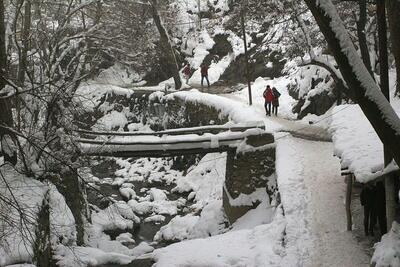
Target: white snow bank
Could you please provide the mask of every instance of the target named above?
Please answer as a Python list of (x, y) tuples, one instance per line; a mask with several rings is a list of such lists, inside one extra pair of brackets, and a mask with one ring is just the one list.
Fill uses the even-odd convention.
[(280, 211), (278, 212), (271, 224), (258, 226), (250, 230), (242, 230), (234, 231), (204, 239), (197, 239), (174, 244), (162, 249), (155, 250), (153, 254), (156, 261), (155, 267), (169, 267), (182, 266), (201, 267), (205, 266), (222, 267), (256, 266), (260, 267), (267, 266), (281, 266), (280, 261), (283, 254), (282, 240), (284, 233), (285, 226), (284, 219)]
[[(0, 196), (2, 196), (2, 200), (0, 200), (0, 214), (7, 215), (7, 219), (0, 219), (0, 266), (23, 262), (32, 262), (33, 254), (33, 245), (36, 240), (36, 236), (35, 232), (38, 219), (38, 213), (42, 206), (43, 201), (48, 190), (47, 186), (38, 181), (20, 174), (11, 166), (7, 164), (0, 167)], [(13, 204), (9, 205), (8, 200)], [(20, 211), (22, 211), (22, 217)]]
[[(341, 105), (333, 109), (332, 116), (332, 121), (330, 127), (332, 134), (335, 151), (335, 155), (341, 158), (341, 162), (342, 168), (347, 168), (355, 175), (357, 180), (364, 183), (367, 182), (375, 177), (374, 173), (381, 172), (384, 168), (383, 145), (372, 126), (365, 116), (361, 109), (358, 105)], [(397, 98), (391, 98), (391, 105), (399, 116), (400, 114), (400, 100)], [(391, 86), (394, 90), (394, 78), (391, 74)]]
[(262, 201), (256, 208), (249, 211), (243, 216), (238, 219), (232, 226), (232, 231), (247, 229), (251, 229), (257, 226), (265, 224), (269, 224), (273, 220), (276, 210), (276, 208), (269, 205), (269, 201)]
[(94, 80), (96, 83), (109, 85), (113, 85), (123, 87), (130, 86), (134, 83), (140, 80), (142, 78), (137, 73), (130, 69), (121, 65), (122, 64), (116, 64), (111, 67), (105, 70), (102, 70), (99, 74)]
[(128, 120), (125, 113), (123, 112), (119, 112), (115, 110), (114, 110), (100, 118), (93, 127), (94, 130), (112, 130), (116, 128), (117, 130), (121, 130), (122, 129), (128, 124)]
[(74, 97), (74, 101), (81, 104), (87, 111), (93, 111), (94, 108), (100, 104), (100, 99), (106, 95), (112, 95), (110, 94), (118, 95), (122, 95), (128, 98), (135, 92), (131, 89), (127, 89), (117, 86), (113, 85), (101, 84), (97, 84), (92, 81), (88, 82), (83, 82), (79, 88), (78, 88)]
[(128, 229), (132, 229), (135, 223), (139, 223), (140, 219), (134, 213), (132, 209), (129, 205), (122, 201), (111, 204), (111, 205), (107, 208), (96, 213), (92, 213), (92, 223), (101, 227), (101, 229), (106, 230), (122, 229), (123, 230)]
[(72, 213), (70, 209), (67, 205), (65, 201), (64, 196), (59, 193), (54, 185), (50, 184), (49, 196), (50, 216), (50, 225), (51, 241), (53, 245), (58, 244), (56, 243), (60, 242), (65, 245), (71, 245), (75, 244), (76, 239), (76, 235), (75, 220)]
[(339, 156), (341, 160), (341, 164), (342, 168), (348, 168), (356, 177), (359, 182), (367, 182), (372, 174), (383, 169), (384, 164), (383, 153), (383, 145), (376, 133), (358, 105), (343, 105), (333, 109), (332, 121), (330, 128), (332, 132), (333, 141), (335, 149), (335, 155)]
[(84, 247), (75, 247), (77, 246), (67, 247), (60, 244), (56, 249), (54, 258), (58, 261), (57, 265), (61, 267), (78, 267), (95, 266), (103, 264), (127, 264), (131, 262), (135, 257), (127, 256), (122, 254), (116, 253), (108, 253), (96, 248)]
[(381, 241), (375, 244), (375, 250), (371, 262), (376, 264), (377, 267), (390, 266), (400, 266), (400, 226), (398, 223), (394, 222), (390, 231), (382, 237)]
[[(257, 112), (253, 107), (249, 107), (246, 103), (241, 103), (221, 96), (202, 93), (196, 90), (190, 90), (192, 91), (178, 92), (174, 93), (166, 96), (167, 99), (180, 98), (185, 101), (201, 103), (215, 108), (221, 111), (221, 114), (228, 116), (230, 120), (234, 121), (236, 123), (250, 121), (264, 121), (265, 117), (264, 113)], [(268, 121), (268, 125), (266, 125), (266, 132), (273, 132), (281, 129), (281, 125), (272, 121)]]

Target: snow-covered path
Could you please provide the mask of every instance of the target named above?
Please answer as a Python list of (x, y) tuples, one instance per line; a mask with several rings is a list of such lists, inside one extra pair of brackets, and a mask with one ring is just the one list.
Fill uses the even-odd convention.
[(344, 207), (345, 184), (339, 172), (340, 168), (338, 160), (332, 156), (333, 148), (331, 143), (313, 142), (290, 137), (286, 137), (278, 140), (277, 151), (277, 167), (278, 183), (287, 221), (286, 236), (286, 255), (284, 259), (285, 266), (364, 266), (369, 266), (369, 258), (360, 244), (358, 244), (351, 232), (346, 232), (346, 221)]

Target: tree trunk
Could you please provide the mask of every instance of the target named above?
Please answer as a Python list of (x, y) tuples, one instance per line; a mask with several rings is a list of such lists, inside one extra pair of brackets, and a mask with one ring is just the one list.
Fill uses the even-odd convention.
[(388, 147), (396, 162), (400, 166), (400, 120), (393, 109), (383, 95), (379, 93), (379, 88), (374, 82), (373, 78), (367, 75), (368, 71), (358, 55), (352, 42), (334, 6), (330, 0), (321, 1), (315, 0), (304, 0), (312, 13), (321, 31), (324, 35), (339, 67), (340, 71), (350, 90), (352, 90), (354, 95), (354, 101), (358, 103), (367, 118), (370, 122), (382, 142)]
[[(6, 56), (5, 31), (5, 15), (4, 3), (2, 0), (0, 3), (0, 95), (6, 84), (7, 63)], [(15, 135), (4, 129), (0, 128), (1, 153), (4, 157), (4, 160), (13, 164), (14, 166), (17, 162), (17, 155), (15, 147)], [(11, 127), (13, 127), (13, 122), (12, 111), (11, 107), (10, 98), (0, 98), (0, 125)]]
[(400, 1), (392, 0), (388, 0), (386, 1), (387, 5), (387, 10), (389, 25), (391, 39), (392, 51), (393, 55), (394, 55), (396, 67), (397, 77), (396, 95), (400, 95), (400, 25)]
[(28, 61), (27, 57), (30, 46), (29, 44), (30, 40), (29, 39), (31, 24), (31, 4), (30, 0), (25, 0), (24, 5), (24, 15), (23, 20), (22, 37), (21, 35), (22, 41), (22, 46), (19, 61), (18, 75), (17, 79), (20, 86), (23, 86), (25, 79), (25, 74), (27, 70), (27, 65)]
[(179, 68), (173, 47), (169, 38), (168, 34), (161, 21), (161, 19), (158, 13), (157, 6), (157, 0), (151, 0), (152, 16), (160, 35), (161, 58), (159, 59), (164, 61), (168, 67), (167, 73), (172, 75), (175, 83), (175, 89), (180, 89), (182, 85), (179, 72)]
[(243, 37), (245, 56), (246, 75), (246, 78), (248, 86), (249, 105), (252, 105), (252, 98), (251, 83), (250, 79), (249, 60), (247, 45), (246, 35), (245, 26), (244, 12), (244, 8), (242, 5), (241, 16), (241, 24)]
[(363, 61), (367, 69), (373, 78), (373, 73), (372, 69), (368, 46), (365, 32), (365, 28), (367, 20), (367, 0), (360, 0), (358, 1), (359, 5), (359, 19), (357, 23), (357, 30), (359, 42), (360, 49)]
[[(381, 90), (385, 97), (390, 103), (389, 82), (389, 71), (388, 58), (387, 35), (386, 13), (385, 6), (385, 0), (377, 0), (377, 19), (378, 27), (379, 49), (380, 74)], [(385, 191), (386, 209), (387, 225), (389, 230), (394, 219), (395, 217), (396, 205), (395, 200), (396, 194), (394, 188), (394, 182), (392, 176), (388, 175), (385, 179)], [(384, 163), (386, 167), (393, 159), (389, 151), (388, 147), (384, 146)]]

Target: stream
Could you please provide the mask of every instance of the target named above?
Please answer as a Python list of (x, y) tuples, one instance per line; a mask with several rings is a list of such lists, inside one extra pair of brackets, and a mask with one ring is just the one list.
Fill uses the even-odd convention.
[[(155, 249), (171, 244), (173, 241), (154, 241), (154, 237), (161, 227), (165, 226), (177, 215), (183, 216), (191, 212), (189, 208), (193, 203), (187, 200), (188, 193), (183, 193), (171, 192), (176, 185), (173, 180), (182, 176), (186, 167), (175, 160), (170, 158), (156, 159), (122, 159), (125, 165), (129, 162), (132, 166), (123, 166), (131, 171), (137, 165), (142, 167), (135, 170), (134, 175), (121, 176), (116, 174), (124, 169), (116, 161), (122, 161), (111, 158), (93, 160), (90, 170), (91, 174), (96, 178), (92, 184), (93, 188), (87, 188), (88, 203), (101, 210), (105, 209), (115, 201), (124, 201), (127, 203), (132, 199), (121, 194), (120, 188), (132, 188), (137, 196), (131, 197), (139, 202), (154, 201), (150, 203), (155, 203), (156, 199), (151, 199), (151, 191), (155, 189), (163, 191), (167, 198), (161, 203), (178, 203), (176, 206), (176, 214), (161, 209), (158, 211), (154, 209), (151, 211), (141, 214), (135, 213), (140, 219), (140, 223), (134, 225), (133, 229), (115, 229), (102, 231), (114, 241), (121, 234), (127, 233), (131, 234), (136, 243), (128, 243), (124, 245), (131, 249), (140, 243), (145, 242)], [(151, 217), (156, 218), (153, 216), (162, 216), (163, 220), (147, 221)], [(166, 176), (173, 176), (174, 179), (165, 179)], [(175, 207), (171, 205), (172, 211)]]

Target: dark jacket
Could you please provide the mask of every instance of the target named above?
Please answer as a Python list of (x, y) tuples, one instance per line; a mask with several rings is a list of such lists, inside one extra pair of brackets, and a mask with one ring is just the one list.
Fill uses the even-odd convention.
[(361, 205), (364, 206), (371, 206), (373, 205), (376, 193), (376, 190), (373, 188), (366, 186), (364, 186), (362, 190), (360, 195)]
[(201, 67), (201, 75), (204, 76), (208, 76), (208, 66), (204, 65)]

